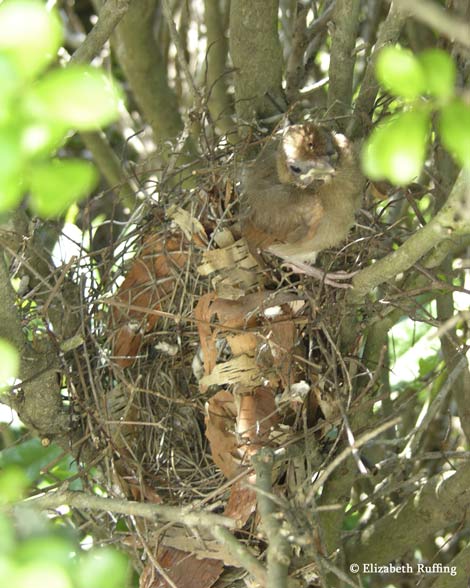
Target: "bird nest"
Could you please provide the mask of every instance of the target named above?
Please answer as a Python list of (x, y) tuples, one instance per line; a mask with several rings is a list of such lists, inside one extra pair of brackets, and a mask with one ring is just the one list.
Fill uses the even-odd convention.
[[(65, 351), (67, 388), (73, 429), (82, 431), (77, 455), (93, 455), (94, 481), (109, 495), (172, 505), (193, 504), (231, 516), (245, 529), (244, 537), (255, 549), (260, 541), (255, 534), (256, 495), (249, 488), (250, 459), (262, 446), (303, 448), (314, 439), (327, 439), (346, 412), (351, 413), (363, 398), (353, 398), (353, 382), (366, 371), (359, 358), (360, 332), (356, 332), (346, 353), (340, 339), (348, 317), (344, 300), (347, 290), (334, 288), (312, 278), (297, 275), (271, 255), (262, 261), (253, 258), (240, 235), (236, 159), (221, 150), (195, 163), (197, 172), (178, 185), (176, 172), (159, 188), (156, 201), (141, 204), (139, 220), (128, 223), (115, 239), (115, 230), (105, 233), (112, 240), (90, 256), (83, 247), (80, 256), (65, 266), (62, 277), (75, 285), (80, 282), (79, 302), (72, 311), (79, 324), (75, 344)], [(378, 241), (383, 247), (385, 230), (377, 213), (377, 200), (370, 198), (359, 215), (358, 223), (341, 249), (322, 253), (320, 263), (325, 269), (358, 270), (377, 254)], [(228, 557), (187, 530), (167, 528), (157, 537), (161, 545), (227, 563)], [(295, 458), (284, 463), (277, 473), (287, 501), (319, 466), (304, 455), (302, 468), (292, 465)], [(155, 532), (130, 518), (126, 530), (122, 531), (123, 540), (139, 561), (139, 548), (145, 547), (151, 558), (155, 553)], [(333, 441), (325, 441), (325, 459), (332, 455), (338, 435), (333, 435)], [(117, 520), (110, 516), (98, 522), (116, 532)]]

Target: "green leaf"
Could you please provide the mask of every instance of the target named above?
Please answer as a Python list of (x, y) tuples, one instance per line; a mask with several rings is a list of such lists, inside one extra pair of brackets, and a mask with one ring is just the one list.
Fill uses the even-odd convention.
[(426, 92), (438, 98), (447, 98), (453, 95), (457, 72), (456, 66), (449, 54), (442, 50), (438, 49), (429, 49), (419, 54), (418, 59), (424, 71), (426, 80)]
[(387, 91), (396, 96), (402, 97), (406, 99), (414, 99), (426, 92), (426, 83), (424, 71), (420, 63), (414, 55), (408, 50), (397, 47), (388, 46), (384, 48), (380, 53), (377, 59), (376, 66), (376, 76), (378, 80)]
[(29, 480), (22, 468), (18, 466), (12, 465), (0, 472), (0, 504), (6, 504), (18, 501), (24, 496), (24, 493), (29, 484)]
[(75, 550), (75, 546), (63, 536), (51, 535), (40, 536), (32, 537), (21, 543), (16, 552), (16, 559), (21, 564), (26, 564), (27, 562), (40, 561), (40, 562), (56, 564), (65, 568), (72, 564), (72, 556)]
[(0, 391), (8, 386), (9, 380), (16, 378), (19, 372), (19, 354), (12, 344), (3, 339), (0, 339)]
[(32, 168), (30, 178), (31, 206), (35, 213), (46, 218), (55, 217), (65, 213), (69, 206), (75, 202), (89, 195), (99, 179), (97, 173), (92, 163), (80, 160), (53, 160), (49, 162), (35, 164)]
[(459, 99), (455, 99), (450, 103), (442, 108), (440, 115), (439, 126), (439, 131), (443, 144), (448, 150), (462, 166), (470, 167), (470, 106)]
[(33, 77), (46, 67), (55, 57), (62, 41), (62, 25), (60, 19), (55, 11), (48, 11), (43, 3), (30, 0), (17, 0), (15, 1), (3, 2), (0, 6), (0, 53), (10, 58), (21, 75), (25, 77)]
[(10, 123), (13, 118), (13, 106), (14, 94), (19, 88), (20, 80), (16, 69), (10, 59), (0, 53), (0, 85), (1, 89), (0, 96), (0, 124)]
[(0, 468), (4, 468), (13, 464), (20, 466), (28, 478), (31, 483), (39, 477), (41, 469), (48, 464), (62, 453), (61, 449), (56, 445), (52, 444), (44, 448), (38, 439), (31, 439), (19, 444), (3, 449), (0, 453)]
[(36, 562), (32, 562), (18, 568), (15, 576), (14, 583), (9, 585), (18, 588), (46, 587), (53, 588), (72, 588), (73, 584), (72, 580), (67, 574), (65, 570), (59, 566), (48, 563)]
[(42, 116), (52, 121), (59, 122), (72, 128), (84, 131), (96, 129), (101, 126), (105, 126), (117, 118), (119, 113), (119, 104), (122, 99), (122, 94), (118, 87), (109, 76), (98, 70), (87, 66), (72, 66), (62, 69), (57, 69), (51, 72), (38, 82), (33, 90), (30, 105), (34, 109), (37, 116)]
[(397, 185), (406, 185), (418, 177), (425, 162), (427, 137), (429, 126), (429, 113), (424, 110), (414, 110), (391, 117), (376, 127), (368, 139), (362, 151), (362, 164), (365, 175), (374, 180), (387, 179)]
[(128, 564), (124, 555), (116, 551), (107, 548), (93, 551), (89, 553), (85, 554), (81, 557), (78, 572), (78, 586), (81, 588), (123, 588), (127, 585), (128, 568)]
[(68, 130), (66, 126), (59, 122), (50, 121), (42, 120), (32, 121), (24, 125), (21, 142), (22, 149), (25, 155), (29, 157), (50, 156), (64, 143)]

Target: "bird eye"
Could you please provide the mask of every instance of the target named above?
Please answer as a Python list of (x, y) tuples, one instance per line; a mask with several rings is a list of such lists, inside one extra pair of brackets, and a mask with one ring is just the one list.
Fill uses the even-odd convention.
[(292, 172), (296, 174), (302, 173), (301, 172), (301, 168), (297, 166), (293, 165), (290, 165), (289, 167)]

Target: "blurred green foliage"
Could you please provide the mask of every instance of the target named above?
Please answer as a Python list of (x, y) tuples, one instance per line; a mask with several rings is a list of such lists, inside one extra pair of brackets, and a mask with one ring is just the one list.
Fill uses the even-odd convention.
[(386, 179), (396, 185), (405, 185), (418, 179), (424, 164), (433, 115), (437, 113), (438, 119), (437, 129), (443, 145), (461, 166), (470, 167), (470, 105), (466, 104), (458, 95), (455, 88), (457, 72), (452, 58), (444, 51), (437, 49), (429, 49), (417, 55), (397, 46), (389, 46), (382, 50), (377, 60), (376, 69), (376, 77), (385, 90), (401, 102), (401, 111), (386, 118), (376, 126), (366, 142), (362, 154), (362, 163), (365, 174), (373, 180)]
[(51, 159), (56, 150), (63, 145), (71, 131), (90, 131), (110, 123), (118, 117), (122, 93), (109, 76), (92, 67), (75, 65), (51, 68), (62, 42), (62, 25), (56, 11), (48, 11), (43, 3), (32, 0), (9, 0), (0, 5), (0, 120), (0, 212), (8, 211), (17, 206), (25, 194), (29, 194), (31, 207), (34, 213), (48, 218), (63, 214), (70, 204), (88, 195), (97, 183), (98, 176), (91, 163), (80, 159), (68, 160)]
[[(129, 577), (129, 569), (126, 557), (114, 549), (108, 548), (95, 548), (89, 551), (83, 550), (71, 533), (63, 529), (55, 529), (35, 519), (33, 511), (24, 508), (12, 514), (0, 513), (0, 588), (31, 588), (32, 586), (56, 588), (127, 588)], [(31, 526), (26, 525), (28, 520), (32, 522)]]
[[(53, 155), (65, 142), (72, 131), (92, 131), (117, 119), (122, 93), (109, 77), (93, 67), (77, 66), (53, 67), (63, 38), (62, 24), (56, 11), (47, 9), (44, 2), (31, 0), (5, 0), (0, 6), (0, 213), (14, 209), (27, 194), (32, 212), (46, 218), (62, 215), (75, 201), (88, 195), (97, 183), (98, 175), (91, 163), (77, 159), (59, 159)], [(0, 588), (30, 588), (34, 586), (56, 588), (123, 588), (128, 586), (128, 562), (124, 555), (111, 548), (82, 550), (78, 533), (65, 527), (60, 516), (50, 519), (43, 517), (26, 504), (19, 501), (27, 495), (31, 484), (37, 489), (71, 478), (69, 490), (83, 489), (75, 461), (54, 444), (45, 447), (36, 439), (9, 443), (0, 452)], [(19, 354), (9, 342), (0, 339), (0, 392), (19, 376)]]

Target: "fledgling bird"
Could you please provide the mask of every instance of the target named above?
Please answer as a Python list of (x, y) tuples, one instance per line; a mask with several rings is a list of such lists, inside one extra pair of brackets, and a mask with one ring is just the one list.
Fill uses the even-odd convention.
[[(241, 221), (242, 231), (251, 250), (255, 253), (262, 249), (274, 254), (289, 262), (296, 270), (323, 278), (324, 274), (309, 264), (314, 262), (318, 253), (324, 249), (336, 246), (345, 239), (354, 221), (354, 215), (360, 205), (364, 179), (360, 171), (355, 147), (342, 135), (334, 133), (317, 124), (309, 123), (289, 126), (280, 139), (265, 148), (254, 162), (246, 167), (244, 174)], [(326, 282), (338, 286), (332, 279), (345, 279), (340, 273), (327, 275)]]

